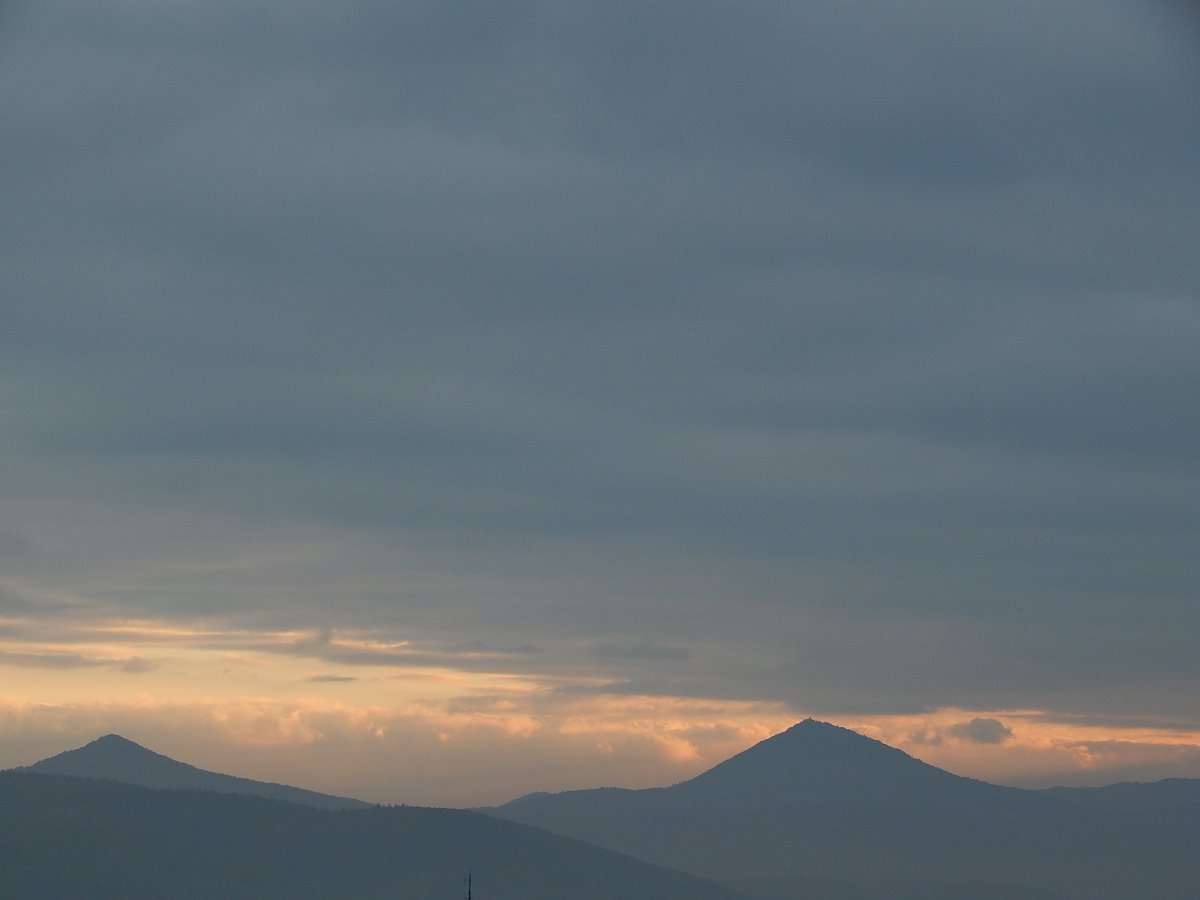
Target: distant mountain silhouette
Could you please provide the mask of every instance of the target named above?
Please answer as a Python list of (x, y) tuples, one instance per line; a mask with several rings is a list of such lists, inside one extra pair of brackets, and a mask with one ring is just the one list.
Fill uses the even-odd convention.
[(355, 799), (329, 795), (286, 785), (258, 781), (206, 771), (159, 754), (119, 735), (108, 734), (78, 749), (69, 750), (18, 770), (50, 775), (63, 775), (96, 779), (105, 779), (152, 788), (205, 790), (223, 793), (252, 795), (329, 809), (365, 808), (371, 805)]
[(962, 803), (1009, 793), (1009, 789), (958, 776), (920, 761), (899, 750), (851, 730), (809, 718), (671, 789), (678, 795), (693, 801), (708, 799), (741, 806), (777, 805), (783, 802), (824, 799), (848, 800), (915, 799)]
[(611, 788), (525, 796), (489, 812), (727, 883), (752, 896), (777, 900), (815, 896), (845, 898), (904, 897), (1010, 898), (1041, 897), (1200, 897), (1200, 806), (1196, 782), (1037, 791), (1008, 788), (954, 775), (850, 730), (810, 719), (758, 744), (690, 780), (665, 788), (630, 790)]
[(187, 790), (153, 790), (112, 781), (11, 772), (0, 773), (0, 897), (39, 900), (70, 898), (281, 900), (328, 898), (436, 900), (461, 897), (463, 873), (472, 871), (476, 897), (484, 900), (739, 900), (739, 895), (722, 886), (537, 829), (465, 811), (398, 807), (328, 810), (256, 797)]
[(1060, 787), (1045, 789), (1044, 793), (1075, 804), (1108, 811), (1129, 812), (1146, 812), (1176, 808), (1183, 804), (1200, 804), (1200, 779), (1170, 778), (1151, 783), (1135, 782), (1124, 782), (1101, 787)]

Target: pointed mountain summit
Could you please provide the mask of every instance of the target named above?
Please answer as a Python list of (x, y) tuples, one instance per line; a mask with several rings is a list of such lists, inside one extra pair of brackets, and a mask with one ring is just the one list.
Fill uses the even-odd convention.
[(38, 774), (57, 775), (110, 780), (152, 788), (183, 790), (203, 790), (223, 793), (252, 795), (329, 809), (365, 808), (371, 805), (361, 801), (324, 794), (286, 785), (262, 782), (208, 771), (169, 758), (116, 734), (107, 734), (82, 747), (60, 753), (19, 770)]
[(741, 807), (808, 800), (891, 800), (918, 799), (923, 802), (974, 801), (982, 794), (1008, 793), (1009, 789), (958, 776), (915, 759), (900, 750), (846, 728), (809, 718), (763, 741), (670, 790), (692, 801), (718, 802)]

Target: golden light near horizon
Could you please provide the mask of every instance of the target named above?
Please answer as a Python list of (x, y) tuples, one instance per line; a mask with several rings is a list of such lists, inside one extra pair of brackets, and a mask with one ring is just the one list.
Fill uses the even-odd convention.
[[(473, 650), (458, 654), (401, 638), (348, 629), (259, 631), (211, 621), (101, 620), (78, 623), (56, 641), (35, 622), (9, 616), (0, 648), (0, 720), (14, 747), (0, 765), (16, 765), (93, 738), (97, 732), (125, 729), (160, 750), (206, 767), (263, 778), (276, 766), (302, 785), (389, 801), (465, 805), (499, 802), (521, 793), (611, 783), (642, 788), (681, 781), (788, 727), (806, 714), (778, 702), (634, 693), (600, 674), (523, 671), (517, 661)], [(1170, 728), (1140, 721), (1097, 724), (1049, 711), (944, 708), (918, 714), (855, 716), (830, 712), (819, 715), (957, 773), (1008, 784), (1103, 783), (1140, 770), (1187, 774), (1200, 764), (1200, 729)], [(331, 771), (331, 752), (371, 762), (360, 771)], [(452, 760), (478, 771), (475, 779), (447, 766)]]

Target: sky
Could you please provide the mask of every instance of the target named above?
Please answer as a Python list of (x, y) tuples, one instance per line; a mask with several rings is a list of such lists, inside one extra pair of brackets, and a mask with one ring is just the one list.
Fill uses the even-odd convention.
[(1166, 0), (695, 1), (41, 0), (0, 3), (0, 767), (25, 764), (112, 731), (205, 768), (388, 802), (470, 805), (501, 802), (532, 790), (673, 784), (809, 715), (860, 730), (952, 771), (1025, 786), (1200, 775), (1200, 116), (1200, 14)]

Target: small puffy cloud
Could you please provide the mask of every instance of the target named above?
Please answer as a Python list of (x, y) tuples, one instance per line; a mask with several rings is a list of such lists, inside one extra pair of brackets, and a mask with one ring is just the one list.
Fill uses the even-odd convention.
[(950, 726), (947, 730), (947, 734), (958, 739), (978, 744), (1000, 744), (1012, 737), (1012, 730), (997, 719), (976, 717), (967, 722), (960, 723)]
[(121, 671), (131, 673), (144, 673), (154, 671), (157, 667), (157, 663), (135, 656), (133, 656), (121, 663), (120, 668)]
[(943, 739), (941, 734), (935, 730), (927, 728), (923, 728), (913, 732), (908, 735), (907, 743), (920, 746), (937, 746), (941, 744)]

